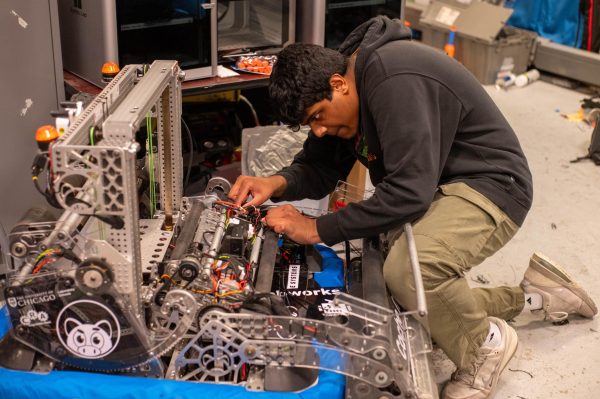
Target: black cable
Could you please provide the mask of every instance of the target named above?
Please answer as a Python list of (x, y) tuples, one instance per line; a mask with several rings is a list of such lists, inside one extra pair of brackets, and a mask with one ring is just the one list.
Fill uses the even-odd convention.
[(37, 177), (36, 179), (32, 179), (35, 187), (37, 191), (45, 197), (47, 198), (47, 193), (43, 191), (42, 190), (39, 185)]
[(193, 139), (189, 128), (182, 116), (181, 121), (184, 127), (188, 137), (190, 148), (190, 152), (188, 164), (188, 168), (184, 182), (184, 187), (183, 185), (184, 192), (187, 185), (188, 185), (191, 173), (193, 159), (194, 151)]
[(346, 289), (347, 293), (349, 290), (349, 271), (351, 263), (351, 245), (349, 240), (345, 240), (347, 241), (344, 241), (345, 253), (345, 264), (343, 268), (343, 277), (344, 285)]

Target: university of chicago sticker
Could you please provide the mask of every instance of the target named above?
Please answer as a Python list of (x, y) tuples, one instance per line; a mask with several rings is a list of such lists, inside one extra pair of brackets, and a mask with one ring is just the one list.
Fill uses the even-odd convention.
[(60, 311), (56, 321), (56, 329), (58, 337), (61, 343), (69, 352), (77, 357), (88, 359), (96, 359), (106, 357), (117, 347), (120, 339), (120, 326), (117, 317), (108, 307), (98, 302), (87, 300), (78, 300), (70, 303)]

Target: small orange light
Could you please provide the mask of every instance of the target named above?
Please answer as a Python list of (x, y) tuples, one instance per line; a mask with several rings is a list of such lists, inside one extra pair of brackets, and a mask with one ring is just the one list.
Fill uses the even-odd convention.
[(53, 125), (46, 125), (39, 127), (36, 131), (35, 138), (38, 143), (48, 143), (53, 141), (59, 137), (59, 134), (56, 129)]
[(120, 70), (119, 66), (115, 63), (113, 62), (108, 62), (103, 64), (102, 69), (101, 71), (103, 76), (105, 75), (112, 76), (114, 77)]

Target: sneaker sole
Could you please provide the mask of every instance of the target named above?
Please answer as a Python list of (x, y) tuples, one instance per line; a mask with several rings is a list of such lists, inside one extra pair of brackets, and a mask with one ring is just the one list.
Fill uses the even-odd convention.
[(543, 255), (536, 253), (534, 253), (531, 258), (530, 267), (549, 279), (563, 286), (571, 291), (585, 302), (592, 311), (593, 315), (597, 314), (598, 311), (594, 301), (592, 299), (583, 288), (579, 286), (569, 274), (557, 264), (553, 262), (548, 258)]

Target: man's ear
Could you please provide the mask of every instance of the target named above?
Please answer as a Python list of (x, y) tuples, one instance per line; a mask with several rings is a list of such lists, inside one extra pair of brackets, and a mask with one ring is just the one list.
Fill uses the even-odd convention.
[(333, 90), (337, 90), (342, 92), (343, 93), (347, 92), (348, 88), (348, 86), (345, 77), (337, 73), (336, 73), (331, 76), (329, 83), (330, 82), (331, 89)]

